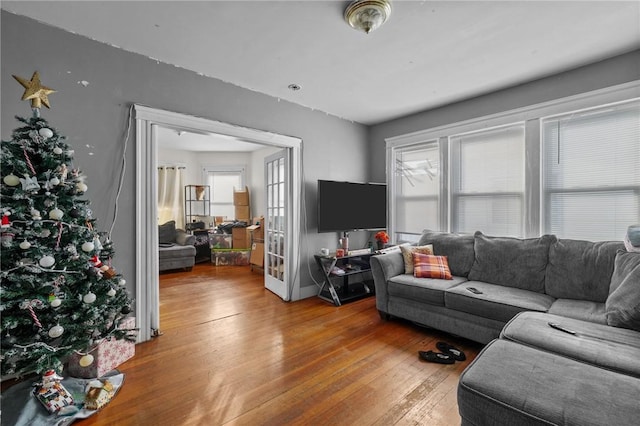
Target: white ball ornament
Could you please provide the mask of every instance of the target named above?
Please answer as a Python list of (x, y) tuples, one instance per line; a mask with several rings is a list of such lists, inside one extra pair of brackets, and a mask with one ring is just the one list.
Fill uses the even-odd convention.
[(83, 251), (88, 253), (93, 251), (95, 247), (93, 243), (94, 242), (84, 242), (81, 247)]
[(49, 212), (49, 218), (55, 220), (60, 220), (64, 215), (65, 214), (61, 210), (56, 207), (57, 208), (55, 208)]
[(40, 136), (46, 139), (50, 138), (53, 136), (53, 132), (51, 129), (47, 128), (41, 128), (38, 133), (40, 134)]
[(51, 338), (55, 338), (59, 337), (64, 333), (64, 329), (62, 326), (58, 325), (56, 325), (49, 330), (48, 334)]
[(60, 184), (60, 179), (56, 177), (54, 177), (50, 179), (49, 182), (51, 186), (56, 186)]
[(83, 302), (89, 304), (93, 303), (96, 299), (96, 295), (94, 293), (90, 292), (83, 296)]
[(19, 246), (21, 249), (26, 250), (30, 248), (31, 247), (31, 243), (30, 242), (25, 240), (20, 243)]
[(124, 286), (126, 285), (126, 280), (124, 279), (120, 279), (119, 281), (119, 285)]
[(90, 354), (86, 354), (79, 359), (79, 365), (82, 367), (87, 367), (93, 363), (94, 359), (94, 357)]
[(62, 300), (58, 298), (53, 298), (55, 299), (51, 300), (50, 305), (51, 307), (55, 308), (59, 307), (62, 303)]
[(11, 173), (3, 178), (4, 183), (7, 185), (12, 187), (20, 184), (20, 182), (19, 178), (15, 175)]
[(63, 151), (60, 147), (56, 147), (53, 149), (53, 153), (57, 155), (59, 155), (63, 153)]
[(39, 261), (39, 265), (44, 268), (48, 268), (52, 267), (55, 263), (55, 258), (51, 256), (47, 255), (45, 256), (43, 256)]
[(111, 288), (107, 293), (108, 296), (111, 297), (115, 296), (116, 292), (115, 289)]
[(85, 192), (88, 190), (88, 186), (84, 183), (82, 182), (78, 182), (76, 185), (76, 190), (79, 192)]

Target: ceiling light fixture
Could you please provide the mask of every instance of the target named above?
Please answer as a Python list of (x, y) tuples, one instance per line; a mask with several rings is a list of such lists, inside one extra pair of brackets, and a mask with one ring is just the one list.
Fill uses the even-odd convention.
[(301, 86), (297, 84), (293, 83), (288, 85), (288, 88), (293, 91), (297, 91), (301, 89)]
[(391, 4), (389, 0), (355, 0), (345, 9), (344, 18), (352, 28), (363, 31), (368, 34), (384, 24), (391, 14)]

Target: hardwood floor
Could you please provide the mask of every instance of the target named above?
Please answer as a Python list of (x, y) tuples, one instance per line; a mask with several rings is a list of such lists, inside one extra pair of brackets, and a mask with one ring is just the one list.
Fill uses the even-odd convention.
[[(104, 410), (79, 424), (86, 425), (337, 425), (460, 425), (460, 419), (457, 411), (456, 390), (459, 375), (481, 348), (479, 344), (416, 326), (401, 320), (383, 321), (378, 315), (373, 297), (336, 307), (316, 297), (287, 304), (264, 288), (262, 276), (244, 267), (217, 267), (200, 263), (190, 272), (161, 274), (161, 336), (136, 346), (136, 356), (118, 368), (127, 375), (123, 387)], [(435, 349), (438, 340), (445, 340), (466, 351), (467, 361), (449, 366), (419, 361), (417, 350)]]

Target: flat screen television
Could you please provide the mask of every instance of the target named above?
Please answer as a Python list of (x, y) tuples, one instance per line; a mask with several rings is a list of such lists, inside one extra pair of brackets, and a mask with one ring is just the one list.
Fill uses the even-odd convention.
[(318, 180), (318, 232), (343, 232), (359, 230), (378, 230), (386, 228), (387, 214), (387, 207), (386, 184), (345, 182), (325, 180)]

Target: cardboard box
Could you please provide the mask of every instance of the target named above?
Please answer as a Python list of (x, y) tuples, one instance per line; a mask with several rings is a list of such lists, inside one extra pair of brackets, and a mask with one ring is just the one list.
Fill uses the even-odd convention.
[(264, 240), (264, 233), (263, 228), (259, 225), (252, 225), (246, 228), (250, 234), (251, 238), (249, 240), (253, 242), (257, 240)]
[(233, 241), (232, 242), (232, 248), (237, 249), (249, 249), (251, 246), (250, 234), (248, 228), (234, 227), (232, 230)]
[(242, 205), (238, 205), (236, 206), (235, 207), (235, 219), (239, 221), (243, 221), (248, 222), (250, 221), (250, 208), (247, 204), (246, 206)]
[[(244, 190), (235, 190), (235, 187), (234, 190), (234, 194), (233, 198), (235, 207), (236, 206), (249, 206), (250, 204), (248, 186), (247, 188), (246, 185)], [(237, 216), (236, 219), (238, 219)]]
[(250, 263), (259, 267), (263, 267), (264, 263), (264, 243), (257, 243), (253, 242), (252, 247), (250, 258)]
[[(126, 339), (117, 340), (115, 339), (101, 341), (90, 354), (94, 357), (93, 363), (86, 367), (80, 366), (79, 361), (82, 355), (74, 353), (69, 359), (67, 371), (71, 377), (88, 378), (96, 378), (101, 377), (108, 372), (112, 370), (125, 361), (134, 356), (135, 352), (135, 343)], [(125, 329), (131, 329), (135, 328), (135, 317), (129, 317), (124, 319), (118, 328)]]
[(209, 243), (211, 248), (232, 248), (233, 238), (232, 234), (221, 234), (209, 233)]
[(217, 266), (244, 266), (249, 265), (250, 254), (250, 250), (232, 249), (212, 249), (212, 262)]

